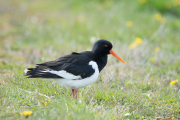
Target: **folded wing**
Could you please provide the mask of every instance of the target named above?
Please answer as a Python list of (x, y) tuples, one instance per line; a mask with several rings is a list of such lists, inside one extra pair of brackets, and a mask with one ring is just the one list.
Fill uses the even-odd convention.
[(91, 67), (93, 66), (89, 65), (90, 60), (85, 54), (77, 53), (72, 53), (72, 54), (62, 57), (59, 58), (53, 61), (43, 63), (39, 64), (37, 64), (36, 68), (27, 68), (26, 73), (27, 78), (60, 78), (65, 79), (80, 80), (87, 77), (89, 77), (96, 71)]

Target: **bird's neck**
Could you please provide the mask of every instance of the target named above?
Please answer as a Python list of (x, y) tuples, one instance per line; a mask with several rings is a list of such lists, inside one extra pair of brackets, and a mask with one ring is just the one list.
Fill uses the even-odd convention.
[(107, 55), (102, 54), (98, 53), (100, 54), (97, 53), (94, 53), (96, 57), (94, 58), (96, 63), (98, 64), (99, 72), (106, 66), (108, 57)]

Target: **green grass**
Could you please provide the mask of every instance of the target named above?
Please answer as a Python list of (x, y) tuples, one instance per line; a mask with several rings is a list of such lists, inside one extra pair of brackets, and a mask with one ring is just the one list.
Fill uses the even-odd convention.
[[(65, 1), (36, 0), (29, 1), (25, 0), (1, 1), (0, 8), (0, 84), (0, 119), (26, 119), (26, 117), (19, 114), (24, 111), (32, 111), (32, 115), (28, 116), (27, 119), (70, 119), (79, 120), (90, 119), (102, 120), (117, 119), (162, 119), (171, 117), (175, 119), (180, 119), (180, 88), (178, 84), (174, 85), (169, 84), (172, 80), (180, 79), (180, 55), (179, 57), (180, 45), (180, 25), (179, 16), (175, 13), (179, 13), (179, 6), (173, 6), (172, 9), (165, 9), (163, 5), (155, 2), (141, 4), (136, 1), (125, 0), (117, 1), (103, 1), (105, 0), (94, 1), (71, 0)], [(65, 88), (50, 80), (40, 79), (28, 79), (24, 77), (23, 72), (26, 67), (34, 67), (36, 63), (39, 63), (55, 59), (61, 56), (74, 52), (79, 52), (92, 49), (93, 42), (89, 41), (94, 37), (97, 39), (103, 38), (112, 42), (114, 46), (113, 50), (128, 63), (126, 64), (121, 63), (114, 57), (109, 55), (108, 63), (99, 76), (98, 81), (84, 88), (79, 89), (78, 99), (77, 101), (72, 98), (71, 90)], [(133, 42), (136, 37), (142, 38), (142, 44), (133, 49), (129, 49), (129, 45)], [(162, 17), (166, 19), (165, 24), (160, 21), (155, 20), (154, 16), (162, 11)], [(133, 27), (126, 27), (126, 21), (132, 21)], [(160, 48), (160, 52), (153, 52), (156, 47)], [(124, 115), (129, 112), (129, 116)]]

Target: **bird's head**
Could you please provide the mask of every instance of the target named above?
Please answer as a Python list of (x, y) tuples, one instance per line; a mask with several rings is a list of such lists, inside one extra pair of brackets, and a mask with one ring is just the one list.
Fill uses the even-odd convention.
[(102, 39), (101, 39), (97, 41), (96, 41), (94, 45), (93, 46), (92, 52), (103, 55), (106, 55), (111, 54), (115, 57), (122, 62), (126, 64), (126, 62), (115, 53), (112, 49), (113, 46), (112, 43), (106, 40)]

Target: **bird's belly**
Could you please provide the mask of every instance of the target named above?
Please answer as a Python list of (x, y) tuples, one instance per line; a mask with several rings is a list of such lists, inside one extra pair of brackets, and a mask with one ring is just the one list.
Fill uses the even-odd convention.
[(68, 87), (72, 89), (76, 89), (84, 87), (89, 85), (96, 81), (97, 77), (98, 79), (99, 72), (95, 72), (92, 76), (79, 80), (75, 80), (65, 79), (54, 79), (52, 80), (56, 81), (59, 85)]

